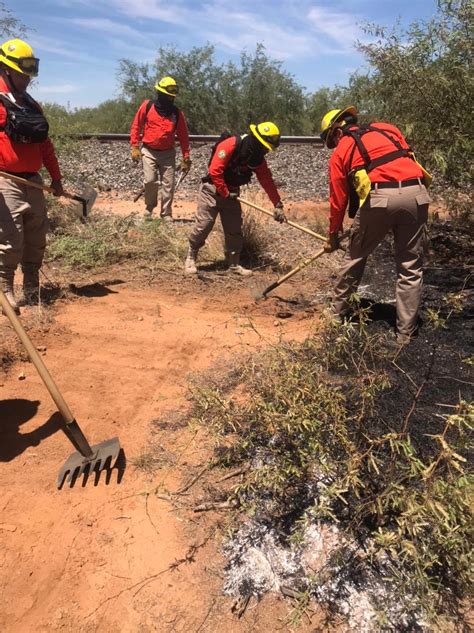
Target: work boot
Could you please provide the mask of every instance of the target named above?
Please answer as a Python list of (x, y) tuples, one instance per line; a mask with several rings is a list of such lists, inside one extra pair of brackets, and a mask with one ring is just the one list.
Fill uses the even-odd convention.
[(198, 271), (196, 261), (198, 253), (198, 249), (194, 249), (189, 247), (185, 262), (184, 272), (187, 275), (197, 274)]
[(240, 265), (240, 254), (233, 252), (228, 255), (229, 269), (230, 273), (241, 275), (239, 276), (247, 277), (253, 275), (252, 270), (245, 268)]
[[(14, 295), (13, 281), (7, 280), (0, 278), (0, 288), (4, 293), (11, 306), (16, 314), (20, 314), (19, 307)], [(0, 310), (0, 314), (4, 314), (3, 310)]]
[(38, 269), (22, 266), (23, 274), (23, 298), (22, 305), (36, 305), (39, 300), (39, 271)]

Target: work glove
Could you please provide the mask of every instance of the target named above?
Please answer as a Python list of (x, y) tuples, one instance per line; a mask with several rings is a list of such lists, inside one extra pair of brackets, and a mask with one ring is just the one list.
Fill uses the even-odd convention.
[(139, 162), (141, 158), (141, 152), (139, 148), (137, 147), (132, 147), (131, 150), (131, 158), (133, 162)]
[(187, 174), (191, 168), (192, 162), (190, 158), (186, 158), (181, 161), (180, 170), (185, 174)]
[(283, 204), (280, 200), (275, 206), (275, 207), (273, 215), (274, 220), (280, 223), (283, 223), (287, 221), (287, 219), (284, 213), (283, 208)]
[(57, 197), (64, 195), (64, 191), (63, 187), (62, 182), (61, 180), (52, 180), (50, 186), (53, 190), (53, 195)]
[(328, 253), (332, 252), (338, 249), (339, 245), (339, 236), (338, 232), (334, 232), (329, 234), (327, 243), (325, 244), (324, 249), (325, 252)]

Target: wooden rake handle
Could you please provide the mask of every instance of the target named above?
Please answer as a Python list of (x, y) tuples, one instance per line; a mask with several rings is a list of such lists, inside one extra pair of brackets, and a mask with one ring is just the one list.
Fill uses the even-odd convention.
[[(327, 238), (324, 236), (315, 232), (310, 229), (296, 223), (290, 220), (287, 220), (286, 223), (290, 226), (308, 234), (322, 241), (327, 242)], [(237, 200), (242, 203), (255, 209), (260, 211), (265, 214), (273, 218), (273, 212), (260, 206), (255, 204), (240, 197), (237, 197)]]
[(74, 417), (49, 372), (25, 330), (20, 320), (10, 304), (3, 291), (0, 288), (0, 305), (22, 343), (41, 378), (67, 425), (74, 421)]

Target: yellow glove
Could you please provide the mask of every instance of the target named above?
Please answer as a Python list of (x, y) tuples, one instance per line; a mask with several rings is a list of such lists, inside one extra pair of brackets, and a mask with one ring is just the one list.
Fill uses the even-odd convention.
[(132, 147), (131, 150), (131, 157), (132, 161), (136, 162), (140, 161), (141, 157), (141, 152), (139, 148), (137, 147)]
[(184, 174), (188, 173), (191, 167), (192, 163), (192, 162), (190, 158), (186, 158), (181, 161), (180, 169)]

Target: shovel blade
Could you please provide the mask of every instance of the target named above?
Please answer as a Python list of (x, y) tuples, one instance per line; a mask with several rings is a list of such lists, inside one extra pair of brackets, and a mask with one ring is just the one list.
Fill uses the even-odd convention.
[(266, 299), (266, 292), (265, 294), (266, 286), (265, 288), (254, 283), (250, 283), (248, 287), (251, 295), (255, 302), (255, 303), (259, 303), (261, 300)]
[(71, 454), (59, 472), (57, 481), (57, 485), (60, 490), (66, 481), (72, 487), (77, 479), (84, 474), (88, 475), (93, 472), (97, 473), (105, 469), (112, 469), (118, 459), (121, 449), (119, 439), (116, 437), (92, 446), (92, 456), (87, 458), (77, 451)]
[(85, 207), (83, 212), (85, 218), (90, 212), (97, 198), (97, 191), (86, 183), (79, 183), (77, 189), (77, 195), (85, 201)]

